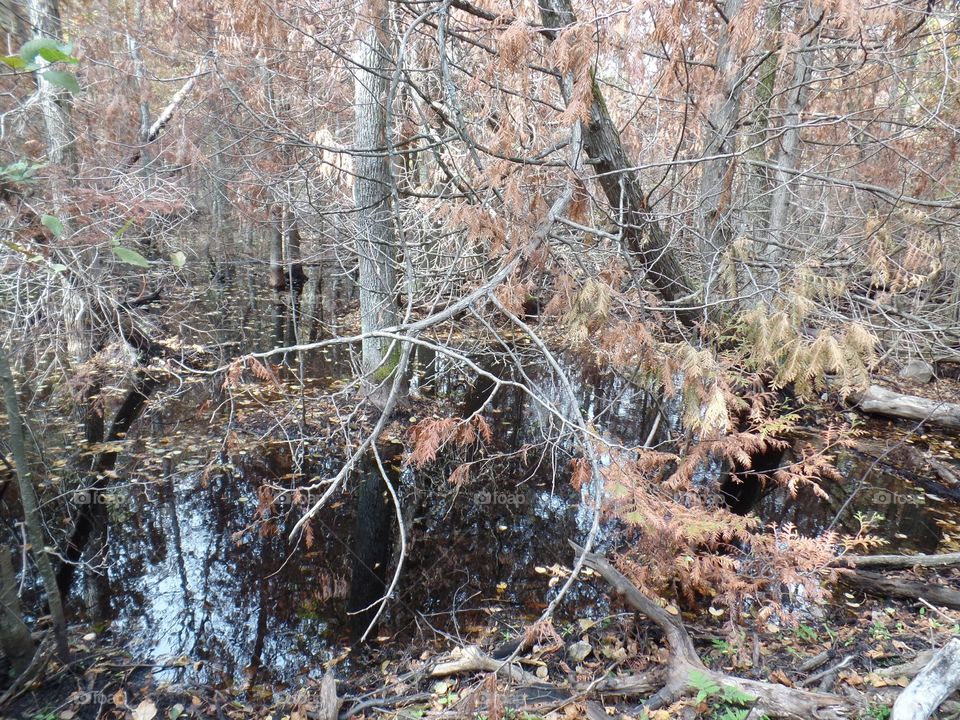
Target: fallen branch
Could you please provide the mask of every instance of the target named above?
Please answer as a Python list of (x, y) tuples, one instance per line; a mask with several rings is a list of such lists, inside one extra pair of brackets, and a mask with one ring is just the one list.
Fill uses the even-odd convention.
[(905, 419), (953, 429), (960, 429), (960, 404), (938, 401), (916, 396), (898, 393), (872, 384), (865, 392), (851, 396), (852, 402), (863, 412), (901, 419)]
[(432, 693), (417, 693), (409, 695), (386, 698), (378, 698), (370, 699), (358, 702), (347, 709), (339, 712), (338, 720), (345, 720), (368, 709), (377, 708), (393, 708), (415, 704), (429, 701), (435, 697)]
[(894, 704), (890, 720), (923, 720), (931, 715), (950, 694), (960, 686), (960, 639), (953, 638), (935, 654), (930, 662), (915, 678), (899, 696)]
[(911, 678), (915, 677), (928, 664), (935, 654), (935, 650), (924, 650), (917, 654), (915, 658), (909, 662), (885, 668), (880, 668), (874, 671), (877, 676), (885, 678), (898, 678), (902, 677)]
[(869, 594), (881, 597), (891, 597), (912, 600), (924, 599), (935, 605), (956, 609), (960, 609), (960, 591), (944, 586), (926, 583), (886, 577), (878, 573), (856, 570), (840, 569), (840, 576), (843, 581)]
[(431, 671), (431, 676), (438, 677), (473, 672), (492, 672), (507, 676), (511, 681), (534, 685), (539, 681), (536, 677), (514, 664), (496, 660), (485, 654), (476, 646), (466, 646), (461, 652), (460, 656), (450, 661), (437, 664)]
[[(583, 710), (588, 718), (607, 718), (602, 707), (586, 699), (589, 693), (597, 691), (612, 695), (624, 695), (638, 693), (646, 694), (658, 687), (645, 681), (646, 674), (617, 679), (607, 679), (570, 689), (566, 689), (542, 682), (513, 663), (495, 660), (475, 646), (468, 646), (462, 650), (460, 656), (448, 662), (438, 664), (430, 671), (433, 677), (475, 672), (492, 672), (508, 678), (519, 686), (511, 688), (509, 694), (500, 699), (502, 704), (517, 710), (544, 712), (574, 703), (583, 703)], [(456, 714), (461, 711), (457, 708), (452, 708)], [(453, 717), (463, 717), (458, 714)]]
[[(644, 705), (649, 709), (671, 703), (683, 695), (695, 693), (704, 682), (709, 682), (753, 697), (754, 712), (772, 717), (806, 720), (840, 719), (854, 717), (860, 708), (853, 700), (836, 695), (791, 688), (771, 683), (740, 678), (711, 670), (704, 665), (695, 651), (692, 641), (679, 617), (673, 616), (641, 592), (602, 556), (588, 552), (585, 564), (599, 574), (632, 607), (648, 617), (664, 633), (670, 654), (665, 685)], [(582, 552), (579, 547), (571, 543), (577, 551)]]
[(908, 569), (916, 567), (939, 568), (947, 568), (960, 567), (960, 552), (935, 555), (878, 555), (868, 556), (846, 555), (837, 559), (832, 565), (840, 565), (858, 569), (869, 568)]

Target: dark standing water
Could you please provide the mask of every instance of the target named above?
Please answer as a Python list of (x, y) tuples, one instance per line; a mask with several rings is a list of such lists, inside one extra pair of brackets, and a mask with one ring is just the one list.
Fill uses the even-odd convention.
[[(228, 403), (207, 382), (159, 403), (140, 422), (117, 485), (104, 582), (110, 601), (110, 632), (144, 657), (166, 665), (164, 680), (248, 683), (253, 693), (273, 682), (295, 686), (323, 674), (323, 663), (339, 661), (350, 642), (346, 612), (357, 546), (353, 535), (356, 480), (323, 510), (312, 525), (312, 544), (288, 542), (286, 534), (312, 498), (278, 494), (280, 490), (333, 475), (342, 461), (336, 437), (337, 409), (316, 399), (354, 375), (348, 348), (304, 358), (305, 390), (292, 385), (272, 389), (261, 384), (239, 390)], [(478, 470), (468, 490), (459, 491), (446, 480), (450, 470), (400, 471), (395, 477), (404, 508), (415, 508), (406, 567), (380, 634), (400, 640), (409, 649), (428, 644), (439, 630), (463, 638), (494, 625), (502, 641), (539, 613), (557, 587), (552, 566), (570, 566), (567, 539), (582, 540), (591, 524), (590, 487), (575, 492), (568, 484), (569, 447), (538, 445), (557, 420), (511, 388), (494, 397), (489, 415), (503, 458), (495, 467)], [(956, 506), (935, 499), (887, 466), (850, 450), (837, 459), (847, 484), (827, 484), (827, 502), (803, 491), (794, 498), (781, 489), (766, 496), (756, 510), (766, 520), (793, 521), (803, 533), (816, 534), (829, 525), (855, 485), (858, 493), (842, 515), (839, 529), (857, 529), (857, 513), (883, 513), (873, 531), (889, 540), (889, 551), (932, 550), (957, 547)], [(307, 330), (281, 307), (254, 294), (211, 293), (194, 301), (209, 306), (207, 329), (180, 328), (189, 341), (260, 349), (291, 342)], [(648, 395), (612, 375), (600, 375), (583, 359), (564, 359), (583, 404), (608, 436), (635, 444), (648, 435), (655, 409)], [(448, 363), (422, 352), (416, 385), (423, 394), (447, 399), (456, 412), (482, 401), (491, 388), (473, 385)], [(573, 594), (560, 620), (604, 613), (598, 592), (586, 583)], [(531, 359), (527, 376), (562, 407), (561, 389), (522, 342), (510, 350)], [(265, 409), (280, 394), (287, 396), (289, 411), (278, 417)], [(606, 525), (603, 543), (612, 542), (616, 527)], [(296, 376), (298, 358), (287, 358)], [(204, 398), (213, 402), (198, 412)]]

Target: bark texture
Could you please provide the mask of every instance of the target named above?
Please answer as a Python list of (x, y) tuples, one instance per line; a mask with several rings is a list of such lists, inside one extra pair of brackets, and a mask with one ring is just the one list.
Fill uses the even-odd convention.
[(869, 387), (866, 391), (851, 398), (858, 408), (864, 412), (914, 421), (954, 429), (960, 429), (960, 404), (938, 401), (916, 396), (901, 394), (875, 385)]
[(9, 425), (9, 441), (15, 464), (27, 536), (33, 556), (39, 570), (53, 621), (58, 653), (62, 661), (69, 662), (69, 648), (67, 639), (65, 617), (61, 598), (51, 560), (47, 553), (39, 504), (27, 458), (26, 447), (17, 394), (5, 349), (0, 346), (0, 383), (2, 387)]
[(890, 720), (922, 720), (929, 717), (950, 694), (960, 686), (960, 639), (953, 638), (935, 654), (930, 662), (900, 695), (894, 704)]
[[(631, 169), (636, 165), (628, 155), (618, 131), (609, 113), (598, 83), (594, 79), (592, 85), (592, 100), (590, 108), (590, 119), (583, 131), (584, 146), (597, 175), (597, 180), (612, 208), (612, 216), (621, 223), (623, 243), (628, 250), (638, 256), (650, 282), (663, 300), (676, 305), (678, 318), (686, 325), (691, 325), (701, 317), (700, 313), (690, 308), (697, 299), (670, 238), (650, 209), (637, 172)], [(555, 39), (563, 29), (573, 26), (577, 21), (570, 0), (539, 0), (542, 21), (548, 38)]]
[(737, 123), (745, 70), (744, 63), (738, 57), (731, 32), (733, 21), (744, 5), (742, 0), (727, 0), (724, 4), (724, 14), (727, 20), (721, 38), (716, 69), (723, 99), (713, 107), (707, 119), (708, 136), (704, 145), (703, 155), (710, 159), (704, 160), (700, 186), (700, 205), (697, 215), (697, 223), (702, 249), (705, 299), (709, 299), (710, 289), (718, 272), (718, 259), (731, 241), (731, 225), (729, 211), (733, 171), (733, 156), (737, 142)]
[[(397, 244), (391, 200), (393, 182), (387, 148), (388, 116), (386, 108), (390, 59), (387, 5), (386, 0), (367, 0), (361, 7), (358, 43), (355, 56), (354, 87), (355, 136), (354, 143), (354, 197), (356, 209), (356, 248), (359, 260), (359, 289), (361, 329), (364, 334), (398, 324), (398, 311), (396, 301), (397, 271)], [(366, 336), (362, 342), (363, 369), (367, 377), (368, 395), (375, 396), (377, 387), (385, 387), (396, 363), (390, 356), (390, 340)], [(399, 349), (392, 354), (399, 357)]]
[(0, 648), (9, 660), (15, 677), (27, 670), (34, 655), (35, 648), (30, 631), (23, 621), (17, 593), (17, 584), (8, 546), (0, 543)]

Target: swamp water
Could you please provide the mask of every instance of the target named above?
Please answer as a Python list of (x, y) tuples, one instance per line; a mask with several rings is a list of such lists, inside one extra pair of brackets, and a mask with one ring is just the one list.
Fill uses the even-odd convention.
[[(303, 362), (304, 391), (290, 391), (290, 412), (263, 428), (264, 441), (253, 442), (233, 436), (223, 420), (257, 412), (257, 400), (223, 404), (199, 411), (200, 392), (154, 404), (132, 432), (116, 485), (125, 501), (112, 510), (111, 529), (97, 579), (84, 572), (74, 588), (96, 588), (107, 599), (101, 619), (112, 641), (128, 645), (136, 657), (156, 663), (160, 680), (295, 687), (323, 676), (323, 663), (343, 661), (351, 639), (347, 612), (357, 545), (355, 512), (358, 482), (351, 481), (312, 522), (312, 544), (290, 542), (286, 535), (311, 499), (278, 494), (276, 490), (334, 475), (343, 461), (332, 436), (312, 437), (309, 422), (302, 436), (299, 423), (311, 401), (354, 373), (348, 350), (311, 353)], [(459, 494), (437, 470), (392, 469), (403, 507), (415, 506), (404, 570), (379, 632), (384, 639), (417, 653), (439, 634), (467, 642), (488, 627), (498, 628), (493, 644), (509, 639), (526, 620), (535, 618), (563, 582), (555, 568), (569, 567), (574, 556), (566, 541), (583, 541), (592, 521), (589, 486), (575, 492), (569, 485), (569, 456), (562, 442), (548, 450), (534, 449), (555, 420), (514, 388), (501, 388), (488, 414), (503, 461)], [(889, 541), (886, 551), (929, 551), (957, 547), (957, 505), (941, 501), (892, 468), (850, 450), (837, 458), (847, 484), (827, 483), (828, 501), (802, 490), (795, 498), (781, 488), (764, 496), (754, 510), (766, 521), (792, 521), (806, 535), (827, 529), (855, 486), (857, 495), (846, 506), (837, 529), (856, 530), (858, 512), (882, 513), (886, 518), (872, 530)], [(192, 299), (209, 307), (206, 329), (192, 340), (260, 350), (293, 342), (294, 322), (268, 298), (232, 293)], [(645, 439), (657, 411), (653, 400), (621, 379), (601, 374), (581, 359), (563, 359), (584, 407), (591, 411), (605, 435), (633, 445)], [(447, 399), (460, 411), (484, 400), (491, 388), (475, 385), (441, 360), (421, 353), (415, 386), (425, 396)], [(558, 623), (606, 614), (602, 586), (579, 582), (558, 615)], [(524, 372), (562, 408), (561, 390), (543, 366), (532, 361)], [(605, 522), (600, 550), (614, 549), (618, 526)], [(388, 582), (396, 557), (396, 536), (385, 568)], [(375, 633), (367, 648), (374, 658), (381, 645)], [(273, 505), (262, 495), (264, 485), (272, 487)]]

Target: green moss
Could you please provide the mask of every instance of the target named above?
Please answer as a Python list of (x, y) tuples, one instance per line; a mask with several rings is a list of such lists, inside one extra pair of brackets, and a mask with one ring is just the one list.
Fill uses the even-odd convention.
[(372, 376), (374, 380), (377, 384), (381, 383), (391, 377), (399, 364), (401, 355), (399, 343), (394, 343), (389, 355), (385, 357)]

